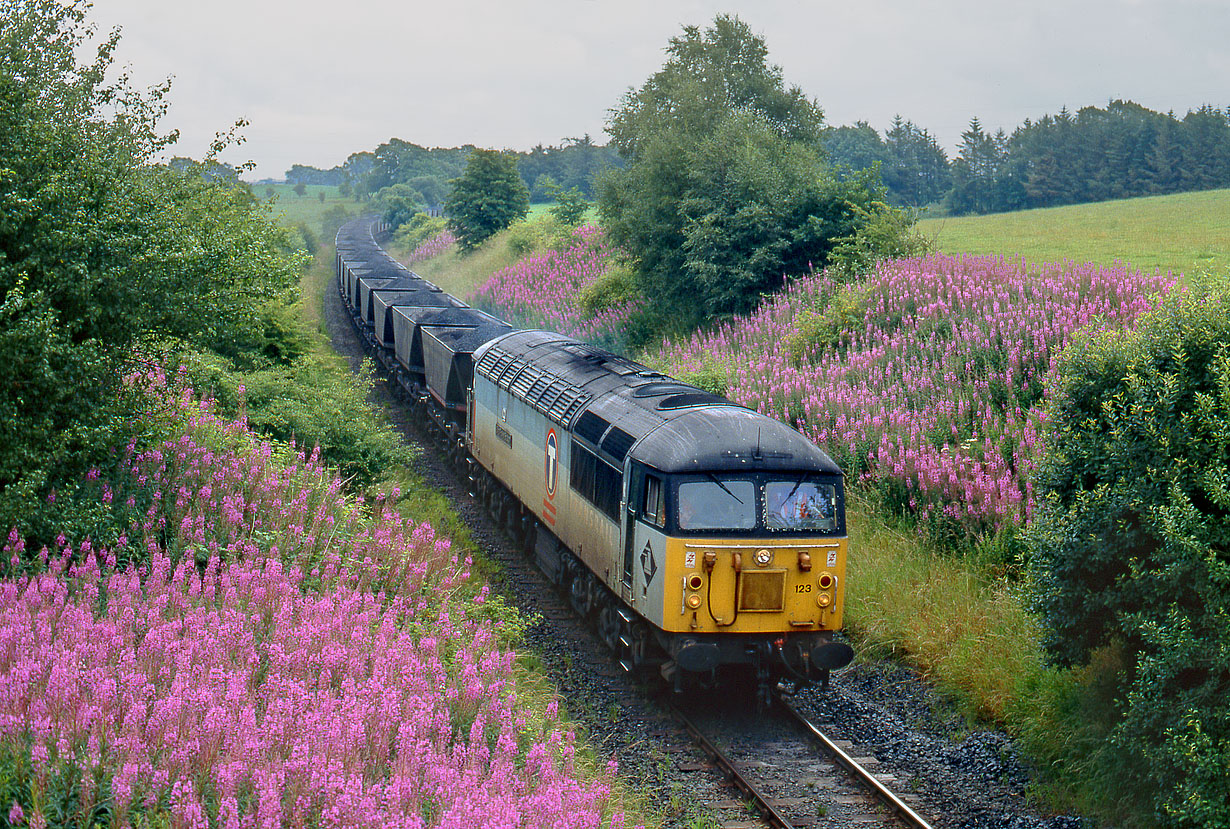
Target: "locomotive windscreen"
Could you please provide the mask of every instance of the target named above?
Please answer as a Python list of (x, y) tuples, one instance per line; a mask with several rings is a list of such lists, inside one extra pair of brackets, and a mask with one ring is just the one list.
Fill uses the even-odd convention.
[(690, 481), (679, 484), (679, 498), (678, 523), (681, 530), (726, 529), (750, 529), (756, 526), (756, 491), (753, 481), (711, 476), (710, 480)]

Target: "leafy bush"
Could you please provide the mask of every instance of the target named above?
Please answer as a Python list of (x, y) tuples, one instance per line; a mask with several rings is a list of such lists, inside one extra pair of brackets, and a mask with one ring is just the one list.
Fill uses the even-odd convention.
[(566, 190), (552, 182), (547, 188), (556, 202), (549, 209), (552, 216), (561, 224), (569, 228), (576, 228), (584, 222), (588, 213), (590, 205), (579, 188), (574, 186)]
[(0, 0), (0, 259), (0, 416), (5, 430), (0, 445), (0, 531), (37, 522), (53, 494), (130, 439), (130, 411), (120, 379), (133, 368), (132, 353), (167, 340), (209, 343), (253, 324), (261, 305), (293, 289), (302, 259), (297, 241), (274, 224), (246, 187), (220, 178), (211, 182), (196, 168), (181, 171), (156, 163), (174, 140), (159, 133), (159, 118), (166, 108), (166, 85), (144, 92), (132, 88), (127, 74), (110, 71), (119, 33), (96, 40), (82, 0)]
[(1082, 665), (1096, 649), (1119, 642), (1130, 655), (1122, 717), (1111, 733), (1112, 761), (1121, 771), (1126, 787), (1152, 792), (1159, 819), (1173, 826), (1230, 825), (1230, 652), (1230, 303), (1225, 294), (1196, 289), (1169, 298), (1133, 332), (1079, 337), (1062, 356), (1050, 408), (1045, 455), (1037, 474), (1038, 511), (1028, 535), (1036, 578), (1034, 601), (1044, 620), (1044, 643), (1055, 662)]
[(352, 215), (343, 205), (333, 205), (325, 211), (321, 218), (321, 232), (320, 237), (326, 240), (331, 244), (341, 226), (351, 220)]
[(288, 365), (310, 352), (311, 346), (307, 334), (293, 304), (275, 300), (262, 307), (252, 325), (230, 332), (226, 337), (209, 344), (212, 351), (233, 361), (237, 367), (247, 370), (258, 370), (274, 365)]
[(636, 300), (639, 296), (634, 273), (624, 262), (614, 262), (607, 272), (579, 291), (576, 298), (577, 304), (585, 314), (592, 316), (608, 310), (620, 307)]
[(410, 452), (395, 433), (374, 419), (365, 395), (371, 380), (370, 369), (357, 379), (306, 357), (287, 365), (274, 365), (247, 373), (235, 370), (229, 362), (215, 355), (192, 354), (184, 359), (194, 387), (214, 398), (222, 414), (246, 413), (248, 425), (257, 432), (280, 441), (293, 441), (304, 449), (320, 448), (321, 461), (338, 470), (349, 483), (363, 489), (384, 478), (391, 468), (410, 462)]
[(562, 227), (554, 215), (539, 215), (531, 220), (515, 222), (508, 230), (507, 237), (508, 248), (514, 257), (521, 258), (543, 252), (557, 246), (569, 238), (571, 228)]
[(424, 212), (418, 212), (396, 230), (394, 240), (396, 244), (409, 250), (413, 251), (430, 238), (446, 230), (448, 222), (442, 217), (434, 217)]
[(931, 253), (934, 246), (916, 230), (916, 215), (909, 211), (894, 208), (882, 202), (873, 202), (865, 206), (852, 203), (847, 208), (863, 219), (850, 234), (836, 240), (829, 261), (839, 272), (851, 276), (866, 274), (872, 270), (879, 260), (918, 257)]
[(320, 245), (318, 237), (306, 222), (298, 222), (287, 230), (289, 252), (303, 250), (309, 257), (315, 257), (319, 249)]
[(846, 285), (833, 294), (822, 307), (812, 306), (801, 309), (796, 319), (796, 330), (785, 340), (786, 357), (797, 366), (806, 355), (819, 349), (836, 348), (849, 342), (854, 332), (863, 329), (868, 305), (868, 292), (866, 287), (858, 285)]
[(704, 365), (700, 370), (681, 373), (678, 379), (696, 386), (713, 394), (726, 397), (729, 384), (729, 371), (724, 367), (717, 364)]
[(399, 228), (421, 212), (425, 204), (422, 195), (414, 188), (406, 184), (398, 183), (382, 189), (375, 195), (374, 204), (380, 210), (383, 220), (393, 229)]

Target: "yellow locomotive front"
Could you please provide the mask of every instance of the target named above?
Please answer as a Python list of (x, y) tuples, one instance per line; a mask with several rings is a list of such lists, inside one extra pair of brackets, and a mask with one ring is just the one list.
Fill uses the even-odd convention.
[[(674, 632), (753, 633), (841, 629), (847, 539), (841, 525), (840, 481), (823, 480), (804, 473), (791, 477), (772, 475), (738, 476), (718, 475), (678, 480), (674, 485), (674, 527), (665, 542), (665, 560), (673, 566), (666, 573), (665, 583), (677, 585), (679, 613), (675, 620), (664, 612), (663, 628)], [(676, 595), (664, 596), (667, 606), (673, 606)]]
[(724, 666), (744, 664), (756, 668), (762, 679), (779, 676), (800, 681), (827, 680), (828, 671), (848, 665), (853, 651), (831, 635), (842, 627), (848, 543), (842, 475), (826, 455), (791, 429), (745, 409), (725, 406), (696, 408), (666, 423), (635, 446), (631, 457), (623, 573), (624, 597), (655, 629), (660, 643), (671, 659), (666, 671), (680, 681), (690, 675), (710, 674)]

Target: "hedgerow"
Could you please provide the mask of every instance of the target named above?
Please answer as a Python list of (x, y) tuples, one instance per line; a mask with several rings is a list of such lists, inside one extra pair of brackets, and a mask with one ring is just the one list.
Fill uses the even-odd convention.
[(1101, 649), (1117, 649), (1125, 653), (1116, 721), (1100, 761), (1126, 794), (1149, 801), (1162, 824), (1180, 827), (1230, 826), (1230, 604), (1230, 301), (1223, 292), (1192, 289), (1167, 299), (1132, 331), (1077, 337), (1060, 360), (1047, 418), (1046, 449), (1036, 476), (1037, 513), (1026, 538), (1033, 555), (1034, 601), (1044, 624), (1044, 646), (1056, 663), (1084, 665)]

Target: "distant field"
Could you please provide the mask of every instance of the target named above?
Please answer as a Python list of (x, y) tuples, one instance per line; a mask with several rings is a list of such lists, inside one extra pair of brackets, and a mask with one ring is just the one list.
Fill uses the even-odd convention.
[(1149, 273), (1157, 270), (1188, 274), (1211, 270), (1224, 272), (1230, 268), (1230, 189), (1123, 200), (974, 217), (926, 219), (918, 223), (922, 234), (935, 240), (941, 252), (1021, 256), (1032, 261), (1060, 261), (1065, 259), (1108, 265), (1121, 260)]
[[(252, 194), (262, 201), (274, 200), (273, 215), (284, 225), (293, 225), (303, 222), (314, 232), (319, 232), (324, 214), (332, 208), (341, 205), (352, 217), (371, 210), (371, 203), (358, 203), (351, 197), (342, 197), (335, 186), (308, 185), (304, 196), (299, 196), (293, 192), (292, 186), (287, 184), (252, 184)], [(324, 202), (319, 199), (322, 192), (325, 196)]]

